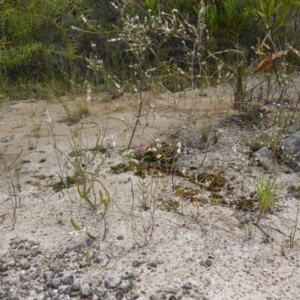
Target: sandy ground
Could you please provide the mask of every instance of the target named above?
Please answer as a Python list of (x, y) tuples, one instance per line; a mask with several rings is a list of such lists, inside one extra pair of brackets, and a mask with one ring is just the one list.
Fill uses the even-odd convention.
[[(144, 179), (134, 175), (132, 171), (116, 174), (112, 174), (111, 167), (128, 160), (122, 154), (127, 148), (139, 106), (138, 95), (125, 95), (109, 102), (99, 96), (88, 104), (90, 113), (82, 122), (68, 125), (66, 112), (59, 101), (26, 100), (4, 105), (0, 113), (0, 139), (13, 134), (11, 141), (0, 143), (0, 152), (2, 157), (0, 191), (0, 233), (1, 237), (0, 254), (6, 253), (11, 238), (24, 238), (37, 241), (48, 253), (55, 253), (71, 244), (87, 239), (85, 232), (76, 232), (70, 222), (71, 217), (92, 235), (102, 257), (109, 257), (111, 261), (103, 273), (117, 276), (125, 269), (130, 272), (133, 260), (143, 260), (142, 251), (147, 251), (147, 261), (160, 261), (163, 266), (155, 273), (140, 271), (140, 280), (134, 289), (144, 292), (139, 299), (148, 299), (155, 291), (170, 288), (178, 288), (190, 281), (195, 287), (195, 299), (254, 299), (298, 299), (300, 294), (299, 244), (296, 239), (294, 247), (290, 248), (290, 236), (294, 228), (298, 200), (299, 176), (283, 166), (276, 166), (271, 173), (258, 165), (245, 153), (248, 148), (245, 144), (255, 133), (251, 128), (242, 129), (234, 124), (226, 126), (217, 123), (232, 113), (230, 91), (225, 87), (212, 98), (208, 90), (206, 96), (191, 91), (174, 94), (144, 94), (145, 104), (132, 147), (148, 146), (155, 139), (165, 140), (173, 133), (175, 145), (183, 137), (190, 134), (195, 146), (191, 151), (180, 153), (179, 168), (195, 170), (201, 165), (201, 172), (208, 172), (214, 179), (220, 171), (226, 179), (226, 184), (222, 185), (217, 195), (175, 176), (173, 183), (185, 190), (192, 189), (202, 201), (190, 201), (181, 196), (172, 189), (172, 176), (155, 174)], [(79, 196), (76, 187), (55, 192), (52, 185), (59, 182), (65, 153), (68, 157), (76, 142), (87, 151), (95, 146), (98, 132), (108, 151), (95, 159), (95, 166), (101, 163), (98, 178), (109, 192), (111, 201), (104, 221), (101, 217), (104, 208), (100, 204), (98, 213), (91, 211)], [(255, 184), (264, 174), (277, 179), (278, 203), (276, 208), (262, 216), (258, 227), (252, 223), (257, 215), (256, 209), (239, 210), (233, 205), (246, 198), (255, 200)], [(201, 129), (206, 124), (213, 125), (220, 134), (219, 143), (210, 147), (208, 153), (196, 146)], [(16, 221), (12, 222), (15, 199), (11, 183), (21, 186), (20, 205), (16, 210)], [(45, 118), (45, 111), (49, 111), (54, 137)], [(5, 163), (14, 163), (9, 172), (5, 172)], [(194, 123), (187, 123), (187, 115), (192, 115)], [(72, 100), (68, 99), (67, 104), (73, 109)], [(297, 224), (295, 238), (300, 235)], [(176, 201), (179, 206), (172, 207), (172, 201)], [(95, 269), (85, 276), (93, 276)], [(63, 171), (72, 174), (72, 168)], [(59, 152), (54, 149), (55, 142)], [(146, 202), (147, 210), (142, 208)]]

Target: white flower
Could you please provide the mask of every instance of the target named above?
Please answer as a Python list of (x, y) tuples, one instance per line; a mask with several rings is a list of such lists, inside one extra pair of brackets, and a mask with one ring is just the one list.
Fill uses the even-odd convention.
[(84, 15), (79, 16), (81, 17), (81, 19), (85, 22), (83, 23), (87, 23), (87, 20)]
[(176, 144), (176, 145), (178, 149), (177, 150), (177, 154), (180, 154), (181, 152), (181, 141)]
[(48, 110), (45, 111), (46, 121), (47, 123), (51, 124), (52, 122), (50, 115), (48, 111)]

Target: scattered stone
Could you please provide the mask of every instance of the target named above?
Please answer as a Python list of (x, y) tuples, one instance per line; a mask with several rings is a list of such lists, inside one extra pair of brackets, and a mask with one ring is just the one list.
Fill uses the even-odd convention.
[(185, 283), (182, 287), (184, 289), (188, 290), (193, 288), (193, 286), (191, 282), (189, 282)]
[(61, 282), (61, 278), (55, 278), (53, 279), (52, 280), (52, 287), (56, 289), (58, 288)]
[(157, 268), (157, 264), (158, 266), (157, 262), (154, 261), (152, 262), (147, 263), (147, 266), (153, 268)]
[(119, 277), (111, 277), (106, 280), (105, 281), (105, 287), (109, 289), (111, 289), (115, 288), (121, 283), (122, 279)]
[(123, 293), (127, 293), (128, 292), (132, 289), (132, 286), (133, 282), (132, 279), (123, 281), (122, 282), (120, 285), (120, 291), (121, 289)]
[(212, 260), (211, 259), (207, 259), (205, 262), (206, 266), (209, 267), (213, 264)]
[(132, 266), (134, 267), (138, 267), (143, 263), (136, 260), (135, 259), (132, 263)]
[(98, 256), (96, 257), (94, 257), (93, 260), (94, 263), (98, 264), (103, 260)]
[(62, 281), (65, 285), (72, 285), (74, 282), (74, 277), (72, 273), (67, 273), (63, 276)]
[(109, 263), (110, 260), (108, 259), (102, 259), (101, 266), (102, 267), (106, 267)]
[(115, 295), (115, 298), (118, 300), (119, 300), (123, 299), (124, 295), (123, 291), (122, 290), (118, 290)]
[(27, 259), (22, 259), (20, 263), (23, 270), (26, 270), (30, 268), (30, 264)]
[(72, 287), (72, 291), (79, 291), (81, 287), (80, 283), (77, 282), (73, 284)]
[(71, 293), (72, 291), (72, 286), (68, 285), (70, 286), (68, 286), (64, 289), (63, 293), (67, 295)]
[(87, 283), (83, 283), (81, 287), (81, 295), (85, 297), (88, 296), (90, 296), (92, 294), (92, 290), (90, 285)]
[(174, 294), (174, 296), (177, 292), (177, 290), (173, 288), (167, 288), (166, 290), (165, 288), (165, 293), (172, 294)]
[(9, 142), (13, 139), (14, 135), (10, 134), (12, 135), (8, 135), (0, 139), (1, 143), (5, 143)]
[(300, 131), (299, 131), (286, 138), (281, 141), (277, 151), (277, 155), (286, 162), (287, 165), (296, 172), (300, 172)]
[(271, 153), (267, 147), (264, 147), (260, 149), (253, 154), (254, 159), (262, 166), (268, 170), (270, 170), (271, 171), (277, 164), (276, 160), (273, 157)]

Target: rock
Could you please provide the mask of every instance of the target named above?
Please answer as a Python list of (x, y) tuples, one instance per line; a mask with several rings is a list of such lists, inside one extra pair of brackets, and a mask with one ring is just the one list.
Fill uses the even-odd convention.
[(182, 287), (182, 288), (187, 290), (192, 289), (193, 286), (191, 282), (189, 282), (185, 283)]
[(66, 285), (72, 285), (74, 282), (74, 277), (72, 273), (66, 273), (62, 278), (62, 282)]
[(132, 266), (134, 267), (138, 267), (143, 263), (136, 260), (135, 259), (132, 263)]
[(276, 160), (275, 160), (267, 147), (264, 147), (254, 153), (253, 155), (254, 159), (258, 162), (258, 164), (262, 166), (268, 170), (272, 171), (277, 164)]
[(120, 291), (121, 289), (123, 293), (126, 293), (132, 289), (132, 287), (133, 281), (131, 280), (126, 280), (122, 282), (119, 287), (120, 289)]
[(284, 161), (285, 161), (288, 166), (296, 172), (300, 172), (300, 131), (298, 131), (287, 138), (283, 139), (280, 144), (277, 151), (277, 155)]
[(158, 266), (157, 262), (154, 261), (152, 262), (147, 263), (147, 266), (153, 268), (157, 268), (157, 264)]
[(94, 263), (98, 264), (103, 260), (98, 256), (96, 257), (94, 257), (93, 260)]
[(124, 239), (123, 235), (119, 235), (118, 237), (117, 235), (117, 240), (124, 240)]
[(70, 285), (66, 287), (63, 292), (65, 295), (69, 295), (72, 291), (72, 285), (71, 287)]
[(213, 264), (212, 260), (211, 259), (207, 259), (205, 262), (206, 266), (209, 267)]
[(174, 294), (174, 296), (177, 292), (177, 290), (173, 288), (166, 288), (165, 291), (165, 293), (170, 294)]
[(54, 273), (51, 271), (46, 272), (44, 274), (44, 278), (46, 282), (47, 285), (52, 285), (52, 278), (54, 277)]
[(103, 259), (101, 263), (101, 267), (106, 267), (108, 265), (110, 260), (108, 259)]
[(58, 288), (61, 282), (61, 278), (55, 278), (53, 279), (52, 280), (52, 287), (56, 289)]
[(80, 290), (81, 295), (85, 297), (90, 295), (92, 294), (92, 290), (90, 285), (87, 283), (83, 283), (81, 287), (81, 292)]
[(115, 298), (118, 300), (119, 300), (123, 299), (124, 295), (123, 291), (122, 290), (118, 290), (115, 295)]
[(72, 291), (79, 291), (81, 287), (80, 283), (77, 282), (73, 284), (72, 287)]
[(26, 270), (30, 268), (30, 264), (27, 259), (22, 259), (20, 263), (23, 270)]
[(14, 135), (10, 134), (11, 135), (8, 135), (0, 139), (1, 143), (5, 143), (9, 142), (13, 139)]
[(115, 288), (121, 283), (122, 279), (119, 277), (111, 277), (106, 280), (105, 281), (105, 287), (109, 289), (111, 289)]

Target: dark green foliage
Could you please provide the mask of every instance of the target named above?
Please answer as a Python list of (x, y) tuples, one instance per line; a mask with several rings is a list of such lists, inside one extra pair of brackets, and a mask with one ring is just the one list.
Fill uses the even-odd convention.
[[(257, 46), (258, 37), (262, 40), (267, 32), (265, 24), (272, 26), (272, 42), (278, 49), (286, 46), (281, 44), (287, 39), (297, 48), (299, 41), (295, 38), (299, 35), (298, 6), (297, 1), (270, 1), (275, 3), (270, 15), (264, 15), (267, 8), (263, 0), (252, 1), (240, 0), (211, 0), (207, 1), (187, 0), (103, 1), (87, 0), (89, 1), (44, 0), (2, 1), (0, 7), (0, 95), (9, 94), (16, 98), (16, 92), (24, 92), (24, 97), (34, 94), (47, 98), (50, 85), (52, 93), (78, 92), (77, 84), (82, 87), (86, 80), (98, 89), (105, 89), (113, 93), (116, 88), (114, 80), (129, 90), (143, 78), (142, 89), (149, 89), (153, 83), (158, 83), (172, 91), (189, 87), (201, 87), (204, 82), (202, 75), (195, 79), (198, 74), (205, 74), (205, 79), (210, 78), (211, 83), (218, 75), (216, 69), (220, 60), (231, 66), (242, 63), (246, 66), (255, 55), (251, 47)], [(152, 16), (163, 16), (164, 22), (171, 19), (176, 14), (177, 24), (172, 32), (164, 34), (157, 28), (151, 28), (146, 33), (151, 41), (138, 58), (131, 50), (127, 40), (121, 38), (116, 42), (110, 42), (111, 39), (118, 39), (124, 31), (124, 25), (127, 17), (139, 16), (141, 21)], [(101, 69), (88, 68), (86, 58), (101, 61), (102, 65)], [(278, 9), (284, 16), (273, 20), (277, 2), (282, 3)], [(300, 64), (297, 56), (289, 58), (293, 65)], [(178, 31), (180, 23), (185, 27), (185, 35)], [(133, 66), (140, 63), (138, 77)], [(205, 24), (205, 30), (199, 35), (201, 24)], [(218, 52), (218, 62), (210, 53)], [(145, 75), (148, 69), (152, 70), (149, 78)], [(241, 54), (226, 50), (239, 50)], [(205, 2), (205, 9), (201, 6)]]

